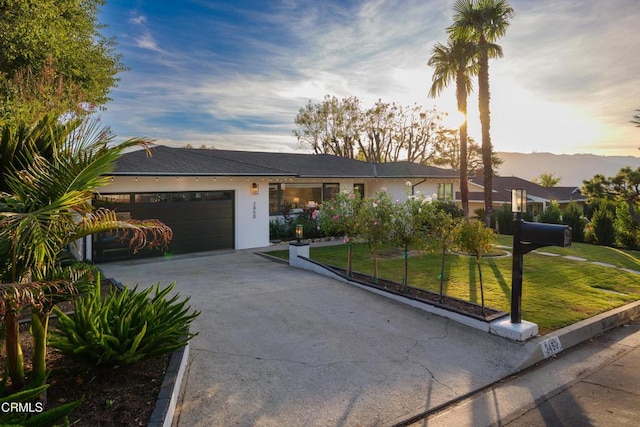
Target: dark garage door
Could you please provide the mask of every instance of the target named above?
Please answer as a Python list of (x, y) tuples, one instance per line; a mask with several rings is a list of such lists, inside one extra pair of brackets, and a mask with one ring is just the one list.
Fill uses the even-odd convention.
[(103, 194), (94, 200), (95, 205), (115, 210), (121, 218), (144, 219), (159, 219), (173, 230), (173, 238), (168, 250), (164, 252), (157, 250), (144, 250), (134, 255), (126, 242), (122, 242), (112, 233), (102, 233), (93, 237), (93, 258), (95, 262), (184, 253), (234, 248), (234, 191), (211, 191), (206, 192), (143, 193), (123, 194)]

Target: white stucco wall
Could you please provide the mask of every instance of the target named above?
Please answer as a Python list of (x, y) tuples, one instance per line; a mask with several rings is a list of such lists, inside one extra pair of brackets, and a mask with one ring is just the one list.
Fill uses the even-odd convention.
[(373, 182), (369, 189), (367, 189), (367, 196), (371, 196), (386, 187), (386, 190), (394, 201), (400, 200), (401, 201), (405, 200), (408, 194), (410, 194), (411, 188), (406, 185), (407, 182), (411, 182), (415, 192), (419, 192), (426, 196), (431, 196), (437, 193), (438, 184), (453, 182), (453, 186), (454, 196), (456, 191), (460, 191), (458, 181), (450, 179), (429, 179), (423, 182), (423, 179), (407, 179), (403, 180), (399, 179), (394, 179), (390, 180), (382, 180)]
[[(370, 197), (383, 188), (387, 189), (393, 200), (405, 200), (407, 194), (406, 179), (379, 180), (375, 179), (337, 179), (333, 178), (321, 179), (272, 179), (260, 177), (237, 177), (231, 178), (197, 177), (157, 177), (153, 176), (125, 177), (116, 176), (107, 186), (100, 189), (100, 193), (163, 192), (188, 191), (234, 191), (234, 206), (235, 250), (263, 247), (269, 246), (269, 182), (277, 182), (316, 183), (320, 182), (331, 183), (339, 182), (341, 190), (351, 191), (354, 184), (365, 183), (365, 197)], [(427, 195), (436, 194), (438, 182), (452, 182), (452, 180), (440, 179), (430, 179), (416, 186), (415, 190)], [(259, 195), (252, 194), (251, 185), (255, 182), (259, 187)], [(459, 191), (459, 184), (454, 181), (454, 191)], [(414, 179), (412, 184), (416, 184), (423, 179)]]

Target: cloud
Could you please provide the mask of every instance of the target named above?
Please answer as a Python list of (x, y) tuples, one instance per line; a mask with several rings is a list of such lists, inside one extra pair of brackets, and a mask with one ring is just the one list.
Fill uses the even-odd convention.
[(138, 47), (156, 52), (163, 52), (158, 46), (157, 42), (154, 40), (152, 34), (146, 33), (137, 38), (136, 43)]
[(148, 21), (147, 20), (146, 16), (142, 15), (139, 15), (132, 17), (129, 19), (129, 23), (130, 22), (137, 25), (142, 25), (146, 23)]
[[(532, 2), (518, 2), (521, 6), (504, 41), (505, 58), (497, 65), (504, 74), (520, 81), (526, 88), (551, 101), (565, 103), (575, 103), (589, 107), (592, 113), (603, 115), (602, 106), (609, 104), (609, 113), (621, 114), (620, 107), (628, 110), (632, 92), (640, 94), (629, 78), (629, 69), (640, 69), (640, 57), (631, 54), (640, 44), (640, 33), (634, 30), (640, 17), (640, 10), (635, 0), (616, 0), (608, 3), (595, 0), (557, 2), (550, 0)], [(615, 98), (622, 102), (612, 102)]]
[[(253, 3), (193, 1), (180, 6), (169, 16), (157, 16), (146, 10), (132, 11), (117, 38), (127, 41), (123, 46), (124, 62), (132, 68), (122, 79), (105, 114), (119, 134), (145, 134), (178, 144), (183, 138), (193, 145), (211, 142), (215, 145), (252, 145), (278, 150), (295, 148), (291, 133), (298, 110), (310, 100), (319, 101), (326, 95), (359, 97), (367, 107), (378, 99), (408, 105), (415, 103), (452, 112), (455, 108), (454, 88), (449, 88), (437, 99), (426, 98), (433, 70), (426, 66), (433, 44), (446, 41), (445, 28), (451, 23), (453, 0), (442, 1), (404, 0), (401, 5), (391, 0), (304, 2), (289, 0)], [(496, 147), (516, 143), (526, 152), (545, 142), (552, 148), (564, 144), (578, 147), (581, 142), (603, 147), (609, 135), (617, 135), (626, 146), (634, 143), (632, 134), (611, 131), (625, 125), (639, 106), (640, 90), (636, 70), (640, 69), (640, 57), (632, 54), (640, 43), (640, 32), (633, 30), (640, 18), (636, 0), (597, 1), (511, 0), (517, 14), (502, 41), (505, 57), (491, 62), (492, 122)], [(479, 141), (476, 93), (469, 98), (470, 133)], [(573, 135), (571, 141), (557, 139), (560, 133), (549, 126), (562, 125), (562, 135)]]

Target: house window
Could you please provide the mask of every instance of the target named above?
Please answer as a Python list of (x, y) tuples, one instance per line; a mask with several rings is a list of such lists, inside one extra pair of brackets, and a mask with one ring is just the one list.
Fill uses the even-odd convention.
[(270, 215), (278, 215), (299, 213), (309, 206), (316, 204), (322, 200), (323, 184), (319, 183), (288, 183), (282, 184), (278, 183), (274, 183), (269, 185), (269, 207)]
[(337, 194), (339, 193), (340, 189), (340, 184), (338, 183), (325, 183), (324, 185), (323, 183), (322, 199), (323, 201), (334, 200)]
[(438, 200), (443, 201), (452, 201), (453, 199), (453, 183), (439, 183), (437, 187), (437, 196)]
[(98, 207), (103, 206), (109, 204), (131, 204), (131, 194), (127, 193), (128, 194), (95, 194), (93, 201), (94, 206)]
[(354, 184), (353, 187), (354, 193), (357, 193), (361, 199), (365, 197), (365, 184), (363, 183), (356, 183), (358, 184)]
[(281, 204), (282, 204), (281, 199), (281, 184), (277, 183), (270, 183), (269, 186), (269, 215), (278, 215), (282, 213)]

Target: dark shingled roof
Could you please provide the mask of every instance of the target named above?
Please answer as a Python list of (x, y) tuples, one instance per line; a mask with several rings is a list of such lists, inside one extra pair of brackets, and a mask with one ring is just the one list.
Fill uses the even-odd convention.
[[(526, 195), (548, 200), (555, 200), (559, 202), (569, 202), (570, 200), (581, 201), (586, 200), (577, 187), (545, 187), (517, 177), (512, 177), (494, 176), (492, 181), (493, 201), (511, 203), (511, 190), (515, 188), (522, 188), (528, 191)], [(484, 186), (484, 176), (476, 176), (470, 177), (470, 181), (479, 185)], [(482, 192), (469, 192), (470, 200), (483, 200), (483, 196)]]
[(352, 159), (325, 154), (307, 154), (218, 150), (175, 148), (157, 145), (151, 149), (151, 157), (143, 150), (123, 154), (118, 160), (113, 175), (186, 175), (233, 176), (282, 176), (306, 178), (322, 177), (331, 178), (416, 178), (441, 177), (456, 178), (459, 174), (455, 171), (407, 162), (373, 164)]
[(404, 177), (436, 177), (459, 178), (459, 175), (458, 171), (430, 166), (406, 161), (399, 161), (401, 162), (385, 163), (380, 163), (375, 165), (377, 172), (377, 177), (385, 178)]

